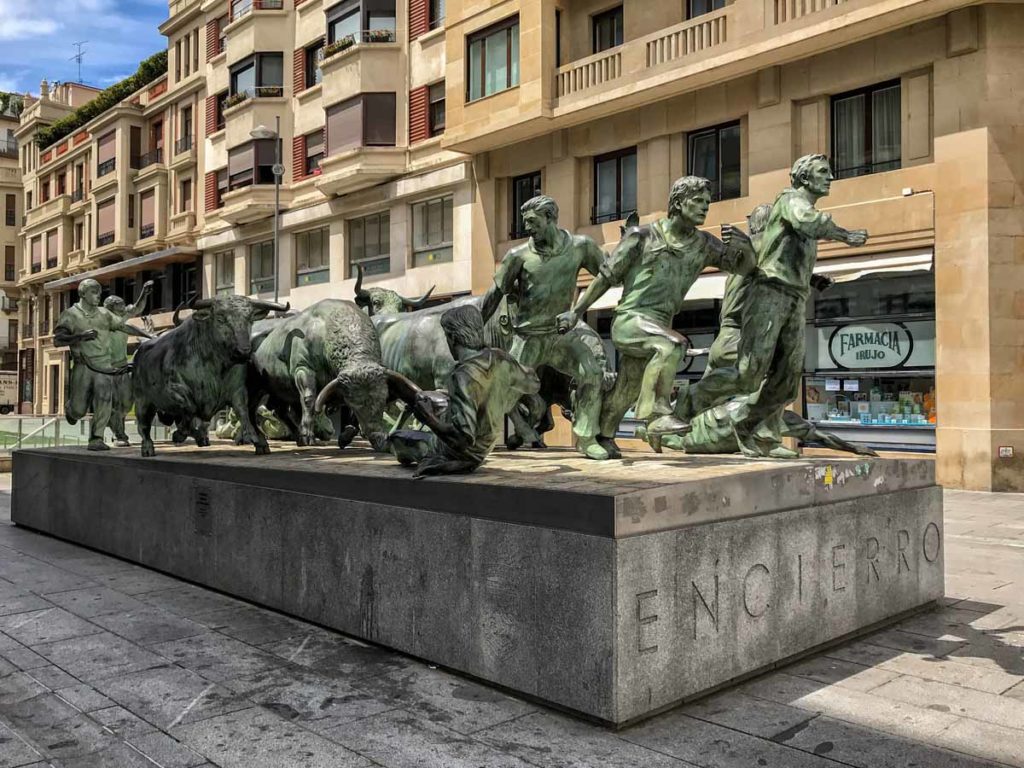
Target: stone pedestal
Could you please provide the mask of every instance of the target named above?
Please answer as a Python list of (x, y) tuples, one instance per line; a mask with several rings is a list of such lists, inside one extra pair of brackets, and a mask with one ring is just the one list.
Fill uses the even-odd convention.
[(941, 497), (929, 460), (813, 459), (790, 462), (749, 461), (742, 458), (629, 455), (622, 461), (595, 463), (568, 452), (496, 454), (478, 475), (416, 481), (389, 458), (354, 449), (277, 450), (268, 457), (218, 448), (164, 450), (157, 459), (141, 459), (134, 448), (99, 455), (73, 449), (17, 451), (14, 460), (13, 518), (17, 523), (110, 553), (449, 667), (609, 724), (623, 725), (934, 601), (943, 594), (943, 529)]

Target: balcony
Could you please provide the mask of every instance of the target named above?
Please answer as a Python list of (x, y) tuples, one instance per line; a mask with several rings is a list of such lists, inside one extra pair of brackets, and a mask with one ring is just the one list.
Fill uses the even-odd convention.
[[(380, 30), (372, 32), (365, 32), (362, 41), (357, 43), (351, 35), (325, 48), (325, 57), (320, 66), (322, 74), (322, 102), (326, 105), (332, 105), (362, 93), (379, 92), (401, 92), (406, 88), (401, 66), (402, 46), (394, 41), (394, 34), (389, 30)], [(344, 44), (345, 39), (353, 42)]]
[(74, 272), (86, 270), (89, 266), (84, 249), (76, 249), (68, 253), (66, 259), (66, 270)]
[[(275, 193), (273, 185), (251, 185), (229, 191), (223, 195), (222, 200), (223, 206), (219, 209), (220, 219), (234, 224), (244, 224), (253, 222), (273, 216), (275, 201)], [(290, 201), (291, 195), (287, 189), (281, 188), (281, 210), (285, 209)]]
[(195, 224), (195, 213), (191, 211), (184, 211), (170, 216), (169, 225), (168, 239), (173, 240), (187, 239), (191, 238)]
[[(879, 0), (735, 0), (723, 8), (682, 21), (682, 3), (678, 23), (658, 29), (646, 27), (645, 32), (614, 48), (555, 67), (554, 50), (542, 45), (536, 25), (522, 23), (520, 88), (467, 103), (461, 94), (451, 93), (443, 147), (463, 152), (479, 153), (642, 107), (655, 102), (753, 75), (763, 70), (833, 50), (854, 40), (879, 35), (963, 7), (954, 0), (904, 0), (897, 5)], [(449, 17), (446, 22), (447, 48), (462, 50), (467, 29), (471, 31), (475, 14), (459, 19)], [(585, 9), (563, 11), (563, 29), (577, 32), (586, 26)], [(522, 3), (522, 18), (536, 14), (539, 5)], [(644, 3), (636, 0), (631, 4), (642, 8)]]
[(96, 241), (96, 247), (101, 248), (113, 244), (115, 239), (115, 234), (111, 232), (98, 235)]
[(283, 0), (234, 0), (231, 4), (231, 21), (235, 21), (250, 15), (253, 11), (272, 10), (282, 11), (284, 7)]
[(0, 157), (8, 157), (17, 158), (18, 154), (18, 142), (14, 139), (8, 139), (0, 139)]
[(71, 203), (75, 204), (83, 201), (84, 197), (84, 191), (81, 187), (73, 191), (71, 195)]
[(155, 224), (152, 223), (148, 224), (141, 224), (139, 230), (139, 240), (144, 240), (153, 237), (155, 233)]
[(333, 195), (346, 194), (372, 186), (404, 173), (407, 167), (407, 149), (400, 147), (359, 147), (323, 158), (321, 162), (321, 175), (315, 186), (324, 194)]
[(163, 163), (163, 148), (157, 148), (146, 153), (132, 158), (132, 168), (138, 170), (142, 170), (150, 166)]
[(50, 199), (25, 214), (24, 221), (25, 228), (31, 228), (43, 222), (51, 222), (53, 219), (68, 215), (70, 207), (70, 196), (63, 194)]
[(97, 178), (101, 178), (108, 175), (116, 170), (116, 158), (112, 158), (97, 165)]
[(196, 150), (194, 142), (194, 137), (190, 135), (186, 135), (175, 142), (173, 155), (169, 164), (170, 168), (177, 170), (194, 163), (196, 160)]

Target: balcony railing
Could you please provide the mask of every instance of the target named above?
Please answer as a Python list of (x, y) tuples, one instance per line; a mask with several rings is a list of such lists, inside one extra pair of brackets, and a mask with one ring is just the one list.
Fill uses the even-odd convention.
[(108, 233), (97, 235), (97, 247), (103, 247), (109, 245), (113, 243), (116, 235), (112, 232)]
[(23, 326), (22, 331), (22, 339), (30, 339), (34, 337), (34, 330), (32, 326), (31, 321)]
[(97, 178), (102, 177), (112, 172), (116, 169), (116, 158), (112, 158), (97, 165)]
[(49, 335), (50, 331), (50, 320), (45, 318), (40, 321), (40, 325), (39, 329), (40, 335), (44, 336)]
[(42, 269), (42, 262), (40, 261), (38, 262), (32, 262), (31, 267), (31, 273), (39, 273)]
[[(727, 26), (727, 10), (723, 9), (702, 15), (670, 30), (664, 34), (646, 42), (646, 66), (650, 68), (685, 57), (726, 42)], [(804, 0), (792, 0), (798, 4)]]
[(618, 221), (626, 219), (629, 215), (635, 212), (635, 209), (629, 209), (623, 210), (617, 208), (613, 210), (609, 209), (601, 209), (597, 207), (592, 207), (591, 212), (591, 223), (595, 225), (610, 222)]
[(14, 265), (5, 265), (5, 281), (12, 282), (16, 280), (16, 271)]
[(152, 165), (161, 164), (163, 155), (162, 148), (156, 148), (133, 159), (132, 167), (140, 170)]
[(84, 190), (80, 188), (73, 191), (71, 197), (71, 202), (76, 203), (82, 201), (84, 197)]
[(562, 67), (556, 72), (556, 93), (560, 97), (586, 90), (618, 78), (622, 75), (622, 45)]
[(13, 157), (17, 157), (18, 151), (18, 142), (14, 139), (0, 139), (0, 156)]
[(244, 17), (248, 15), (254, 10), (283, 10), (283, 0), (233, 0), (231, 7), (231, 19), (236, 20)]
[(7, 210), (5, 213), (5, 225), (9, 227), (16, 226), (16, 216), (15, 212), (11, 210)]
[(55, 256), (50, 256), (52, 257), (47, 257), (46, 264), (47, 269), (55, 269), (59, 263), (59, 259)]
[(155, 232), (155, 225), (153, 224), (140, 225), (139, 236), (140, 239), (145, 239), (153, 236)]
[(389, 43), (395, 41), (396, 35), (395, 31), (390, 29), (378, 29), (374, 30), (364, 30), (357, 34), (349, 34), (325, 46), (323, 56), (324, 60), (334, 55), (353, 47), (357, 44)]
[(843, 4), (847, 0), (774, 0), (774, 24), (778, 25), (791, 21)]
[(187, 135), (175, 141), (175, 154), (181, 154), (190, 151), (193, 146), (193, 138), (191, 135)]

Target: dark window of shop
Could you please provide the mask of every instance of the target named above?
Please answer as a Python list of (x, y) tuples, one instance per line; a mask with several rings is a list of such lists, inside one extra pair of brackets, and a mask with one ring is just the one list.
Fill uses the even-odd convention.
[(877, 448), (909, 450), (934, 450), (936, 418), (935, 367), (935, 299), (934, 274), (925, 271), (868, 274), (853, 281), (839, 283), (817, 295), (809, 305), (808, 350), (803, 396), (805, 417), (847, 439)]
[(636, 147), (631, 147), (620, 151), (599, 156), (594, 158), (594, 205), (592, 211), (592, 223), (596, 224), (624, 219), (636, 210), (637, 176)]
[(836, 178), (845, 178), (898, 169), (901, 164), (901, 104), (900, 81), (894, 81), (832, 97), (832, 159), (833, 171)]
[(624, 11), (621, 5), (616, 7), (595, 15), (592, 19), (592, 50), (595, 54), (624, 44)]
[(524, 203), (541, 193), (541, 172), (537, 171), (513, 178), (511, 182), (511, 206), (510, 219), (512, 223), (510, 234), (511, 239), (520, 239), (528, 236), (524, 226), (521, 208)]
[(327, 227), (295, 234), (296, 268), (296, 286), (302, 286), (329, 282), (329, 231)]
[(386, 211), (353, 220), (348, 223), (349, 262), (349, 277), (357, 277), (357, 266), (362, 266), (365, 274), (370, 275), (387, 274), (390, 270), (390, 213)]
[(274, 265), (274, 252), (273, 241), (267, 241), (250, 246), (249, 262), (250, 282), (250, 294), (268, 293), (273, 291), (275, 282)]
[(515, 16), (493, 26), (470, 35), (467, 39), (467, 101), (473, 101), (519, 85), (519, 17)]
[(726, 0), (687, 0), (686, 4), (687, 20), (724, 8), (726, 4)]
[(717, 201), (738, 198), (741, 194), (740, 139), (740, 122), (736, 122), (692, 132), (687, 137), (687, 151), (689, 174), (706, 178), (711, 182), (712, 200)]
[(322, 82), (322, 73), (320, 66), (324, 57), (324, 50), (325, 44), (322, 38), (315, 43), (305, 49), (305, 87), (309, 88)]
[(429, 106), (428, 110), (429, 128), (429, 132), (430, 136), (436, 136), (444, 132), (446, 123), (446, 94), (444, 81), (430, 85), (428, 92), (428, 98)]

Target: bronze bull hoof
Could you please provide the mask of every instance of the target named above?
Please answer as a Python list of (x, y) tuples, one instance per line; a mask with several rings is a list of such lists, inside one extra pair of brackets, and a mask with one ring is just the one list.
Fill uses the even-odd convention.
[(144, 457), (155, 457), (156, 454), (154, 445), (152, 441), (143, 441), (141, 448), (141, 455)]
[(257, 443), (255, 446), (255, 451), (256, 455), (269, 455), (270, 451), (269, 445), (265, 443)]

